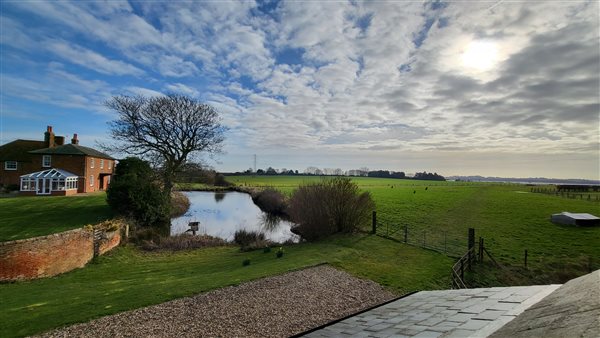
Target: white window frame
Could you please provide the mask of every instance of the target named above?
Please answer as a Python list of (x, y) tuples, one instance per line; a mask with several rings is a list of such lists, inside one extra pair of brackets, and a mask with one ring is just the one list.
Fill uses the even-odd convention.
[[(5, 164), (4, 169), (7, 170), (17, 170), (18, 166), (18, 162), (16, 161), (5, 161)], [(9, 166), (9, 162), (10, 164), (14, 164), (14, 166)]]
[(94, 158), (90, 158), (90, 168), (92, 168), (92, 170), (95, 166), (95, 162)]
[(52, 160), (51, 159), (51, 155), (43, 155), (42, 158), (42, 167), (51, 167)]
[(92, 175), (90, 175), (90, 186), (93, 187), (94, 185), (94, 176)]
[(104, 159), (100, 159), (100, 169), (104, 169)]

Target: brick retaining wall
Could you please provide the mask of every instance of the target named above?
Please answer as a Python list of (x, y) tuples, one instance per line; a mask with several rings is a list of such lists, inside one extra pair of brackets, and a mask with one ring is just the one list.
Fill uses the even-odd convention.
[[(94, 241), (92, 228), (86, 227), (50, 235), (20, 240), (5, 242), (0, 242), (0, 281), (12, 281), (33, 279), (53, 276), (83, 267), (94, 257)], [(99, 243), (99, 253), (103, 254), (119, 245), (121, 238), (121, 230), (109, 232), (103, 231), (102, 238)], [(121, 224), (121, 228), (126, 225)]]

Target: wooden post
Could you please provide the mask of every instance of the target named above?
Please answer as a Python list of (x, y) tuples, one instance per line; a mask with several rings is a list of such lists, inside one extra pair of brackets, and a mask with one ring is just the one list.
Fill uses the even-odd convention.
[(471, 261), (475, 243), (475, 229), (473, 228), (469, 228), (468, 231), (468, 248), (467, 257), (468, 269), (471, 270)]
[(527, 268), (528, 251), (527, 248), (526, 250), (525, 248), (524, 255), (524, 267)]
[(408, 237), (408, 227), (409, 226), (405, 225), (404, 230), (404, 242), (407, 243)]
[(376, 215), (376, 211), (373, 211), (372, 214), (372, 234), (375, 234), (376, 232), (377, 224)]
[(460, 266), (461, 280), (465, 281), (464, 280), (464, 262), (461, 258), (460, 262), (461, 262)]
[(469, 228), (468, 231), (468, 249), (472, 249), (474, 247), (475, 243), (475, 229), (473, 228)]
[(481, 263), (483, 260), (483, 250), (484, 240), (481, 236), (479, 239), (478, 257), (478, 259)]

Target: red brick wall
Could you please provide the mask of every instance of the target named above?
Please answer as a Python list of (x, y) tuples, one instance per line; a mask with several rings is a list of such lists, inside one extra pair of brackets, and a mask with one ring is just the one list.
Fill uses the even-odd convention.
[[(0, 281), (8, 281), (23, 280), (54, 276), (63, 273), (85, 266), (93, 257), (93, 230), (82, 228), (51, 235), (21, 240), (0, 243)], [(105, 237), (100, 243), (100, 255), (119, 245), (121, 238), (121, 230), (105, 233)]]
[[(86, 168), (85, 175), (84, 192), (92, 192), (102, 190), (106, 190), (108, 186), (108, 176), (114, 172), (115, 165), (113, 160), (104, 159), (104, 163), (103, 168), (100, 168), (100, 164), (102, 159), (86, 156)], [(91, 176), (93, 176), (94, 183), (91, 187), (90, 182)], [(92, 159), (94, 163), (94, 167), (92, 169)], [(100, 184), (102, 179), (102, 185)]]

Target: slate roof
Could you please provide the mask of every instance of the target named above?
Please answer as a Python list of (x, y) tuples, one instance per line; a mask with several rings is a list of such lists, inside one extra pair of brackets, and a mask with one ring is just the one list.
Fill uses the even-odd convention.
[(29, 140), (17, 139), (17, 140), (10, 142), (0, 146), (0, 161), (30, 161), (31, 157), (27, 152), (45, 147), (46, 143), (43, 141)]
[(84, 155), (114, 160), (114, 158), (106, 154), (91, 148), (79, 145), (71, 144), (65, 144), (65, 145), (31, 151), (29, 153), (35, 154), (66, 155), (77, 155), (84, 156)]

